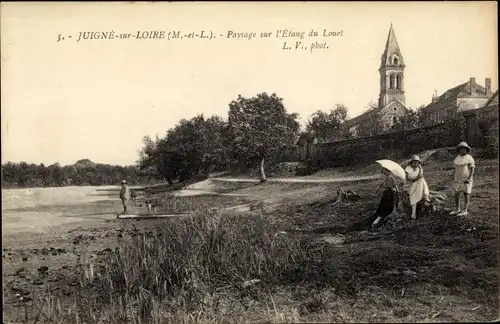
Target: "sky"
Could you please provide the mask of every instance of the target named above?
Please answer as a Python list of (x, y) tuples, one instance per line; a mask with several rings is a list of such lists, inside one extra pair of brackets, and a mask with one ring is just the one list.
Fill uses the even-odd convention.
[[(1, 5), (1, 75), (2, 163), (9, 161), (67, 165), (85, 157), (95, 162), (126, 165), (135, 163), (145, 135), (162, 136), (182, 118), (191, 118), (198, 114), (227, 116), (228, 104), (239, 95), (252, 96), (262, 92), (275, 93), (284, 99), (286, 110), (300, 114), (302, 125), (317, 110), (327, 111), (339, 104), (346, 104), (350, 118), (361, 114), (370, 102), (377, 102), (379, 91), (379, 65), (391, 22), (406, 64), (405, 75), (406, 105), (413, 108), (429, 103), (435, 90), (439, 94), (474, 77), (483, 86), (485, 78), (491, 78), (493, 91), (498, 87), (496, 2), (405, 2), (343, 3), (339, 2), (219, 3), (5, 3)], [(95, 31), (135, 34), (139, 31), (177, 31), (186, 36), (191, 32), (212, 31), (216, 39), (149, 39), (77, 40), (79, 33)], [(276, 38), (276, 30), (310, 33), (312, 28), (320, 34), (314, 38)], [(306, 50), (283, 50), (284, 40), (294, 47), (297, 40), (309, 48), (313, 42), (327, 43), (328, 49)], [(226, 38), (229, 31), (236, 33), (255, 32), (257, 38)], [(342, 36), (323, 37), (323, 30), (342, 32)], [(272, 38), (259, 38), (261, 32), (272, 32)], [(59, 34), (66, 39), (57, 42)]]

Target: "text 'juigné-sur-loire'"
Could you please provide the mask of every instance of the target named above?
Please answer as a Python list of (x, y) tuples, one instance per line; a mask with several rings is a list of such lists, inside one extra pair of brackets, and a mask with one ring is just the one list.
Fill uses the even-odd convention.
[[(136, 39), (140, 40), (159, 39), (166, 39), (170, 40), (173, 39), (192, 38), (207, 39), (211, 39), (215, 38), (215, 37), (212, 31), (206, 31), (182, 33), (179, 30), (175, 31), (155, 30), (142, 31), (138, 31), (134, 33), (118, 33), (113, 30), (109, 31), (103, 32), (79, 32), (77, 42), (84, 40), (97, 40), (120, 39)], [(58, 41), (62, 38), (60, 34)]]
[(127, 39), (131, 38), (140, 39), (162, 39), (166, 38), (166, 32), (163, 30), (141, 31), (137, 31), (136, 33), (116, 33), (112, 30), (113, 31), (101, 32), (80, 32), (78, 36), (77, 41), (78, 42), (82, 40), (94, 40), (119, 39)]

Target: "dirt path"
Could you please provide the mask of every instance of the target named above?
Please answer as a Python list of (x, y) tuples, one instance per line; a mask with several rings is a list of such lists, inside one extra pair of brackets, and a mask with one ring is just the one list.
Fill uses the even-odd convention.
[[(379, 175), (372, 175), (370, 176), (355, 176), (349, 177), (327, 178), (323, 177), (309, 178), (271, 178), (267, 179), (267, 182), (272, 183), (327, 183), (350, 182), (354, 182), (358, 181), (371, 180), (379, 178)], [(239, 182), (257, 183), (260, 181), (257, 179), (229, 178), (212, 178), (206, 181), (208, 181)]]

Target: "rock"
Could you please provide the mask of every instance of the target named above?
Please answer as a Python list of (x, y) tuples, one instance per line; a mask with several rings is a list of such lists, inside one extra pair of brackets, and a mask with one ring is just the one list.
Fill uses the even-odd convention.
[(43, 283), (43, 280), (38, 279), (34, 281), (33, 284), (36, 285), (43, 285), (44, 281)]
[(23, 272), (25, 271), (25, 268), (21, 268), (17, 270), (15, 274), (17, 276), (18, 276)]
[(28, 257), (23, 257), (22, 260), (23, 262), (27, 262), (28, 261)]

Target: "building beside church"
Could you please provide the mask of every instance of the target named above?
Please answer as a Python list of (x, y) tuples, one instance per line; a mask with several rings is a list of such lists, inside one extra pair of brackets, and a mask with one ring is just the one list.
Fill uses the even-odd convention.
[(422, 109), (422, 115), (426, 126), (437, 124), (444, 122), (448, 119), (453, 117), (460, 113), (485, 107), (489, 100), (493, 100), (493, 94), (491, 88), (491, 78), (486, 78), (484, 87), (476, 82), (476, 78), (472, 77), (468, 81), (452, 88), (446, 91), (440, 96), (434, 95), (431, 103)]
[(366, 112), (345, 122), (344, 126), (352, 135), (357, 136), (360, 125), (374, 119), (375, 117), (379, 117), (381, 121), (382, 131), (389, 130), (399, 117), (408, 113), (408, 109), (405, 104), (404, 72), (406, 65), (397, 41), (393, 26), (391, 23), (384, 51), (381, 57), (381, 64), (379, 69), (380, 79), (380, 89), (377, 107)]
[(498, 137), (498, 123), (499, 117), (498, 94), (498, 90), (490, 96), (490, 97), (482, 107), (475, 109), (465, 110), (461, 112), (465, 119), (466, 138), (470, 145), (481, 145), (485, 135), (494, 136)]

